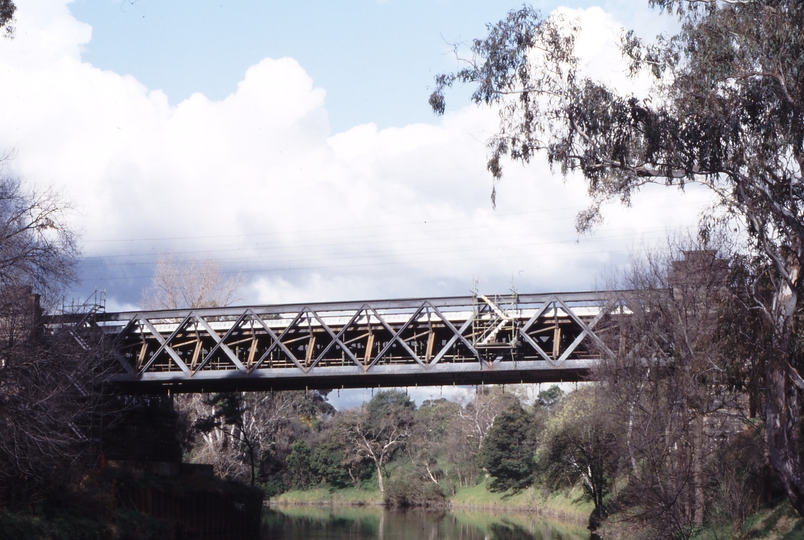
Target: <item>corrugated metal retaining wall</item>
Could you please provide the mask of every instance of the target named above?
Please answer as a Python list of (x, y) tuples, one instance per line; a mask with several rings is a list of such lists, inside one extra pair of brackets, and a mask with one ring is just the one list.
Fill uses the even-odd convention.
[(119, 494), (122, 505), (159, 519), (176, 521), (199, 533), (204, 540), (227, 540), (231, 539), (246, 540), (258, 538), (258, 532), (263, 502), (254, 497), (234, 499), (229, 495), (212, 491), (191, 491), (179, 494), (166, 492), (156, 488), (142, 488), (138, 489), (127, 489)]

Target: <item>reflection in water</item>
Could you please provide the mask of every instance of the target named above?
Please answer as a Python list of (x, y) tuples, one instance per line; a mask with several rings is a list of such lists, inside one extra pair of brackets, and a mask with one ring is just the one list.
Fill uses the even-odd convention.
[(353, 508), (285, 507), (280, 509), (270, 509), (264, 513), (261, 531), (261, 540), (407, 540), (412, 538), (427, 540), (590, 540), (590, 533), (583, 526), (550, 521), (528, 514), (500, 514), (488, 512), (461, 512), (392, 511), (375, 508)]
[(500, 540), (532, 540), (535, 538), (533, 534), (521, 527), (515, 524), (510, 526), (494, 523), (490, 525), (490, 527), (494, 538)]

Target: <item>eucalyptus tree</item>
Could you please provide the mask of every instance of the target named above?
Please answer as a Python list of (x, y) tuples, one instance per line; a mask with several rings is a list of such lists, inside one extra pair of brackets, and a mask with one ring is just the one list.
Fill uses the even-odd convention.
[(448, 448), (456, 445), (456, 440), (451, 437), (451, 424), (455, 422), (458, 417), (458, 411), (461, 407), (456, 403), (442, 398), (437, 400), (426, 400), (415, 412), (411, 433), (410, 444), (406, 446), (406, 452), (414, 468), (414, 472), (427, 481), (436, 484), (445, 480), (451, 484), (453, 469), (459, 469), (460, 465), (446, 462), (443, 458), (450, 453)]
[(14, 33), (14, 28), (12, 25), (14, 15), (16, 11), (16, 6), (13, 0), (0, 0), (0, 28), (4, 29), (5, 37), (13, 37)]
[(598, 399), (594, 388), (588, 387), (569, 393), (561, 402), (556, 411), (548, 417), (538, 450), (537, 458), (540, 473), (550, 488), (580, 482), (596, 508), (593, 515), (596, 519), (604, 513), (603, 498), (608, 494), (616, 474), (620, 454), (618, 435), (621, 431), (606, 409), (605, 399)]
[(340, 418), (342, 433), (351, 446), (353, 455), (359, 458), (370, 460), (375, 466), (380, 493), (385, 493), (385, 466), (397, 452), (403, 449), (411, 436), (415, 409), (415, 403), (401, 390), (383, 390), (374, 395), (372, 399), (360, 408), (343, 413)]
[(649, 0), (650, 5), (679, 20), (679, 32), (647, 42), (631, 31), (623, 35), (620, 48), (632, 75), (646, 73), (654, 79), (650, 97), (625, 94), (583, 74), (573, 47), (580, 29), (577, 24), (543, 16), (529, 6), (510, 13), (506, 19), (488, 27), (489, 35), (472, 43), (472, 56), (463, 70), (438, 76), (429, 103), (438, 114), (445, 111), (445, 90), (457, 81), (474, 85), (472, 101), (499, 109), (500, 126), (490, 141), (488, 168), (496, 180), (502, 177), (504, 158), (527, 163), (540, 154), (562, 172), (582, 175), (595, 202), (577, 217), (578, 230), (590, 229), (600, 218), (601, 203), (615, 198), (627, 203), (635, 192), (649, 183), (681, 187), (693, 183), (709, 188), (717, 200), (716, 208), (700, 224), (704, 234), (719, 220), (732, 218), (743, 224), (755, 250), (770, 266), (774, 292), (772, 301), (756, 301), (774, 332), (764, 376), (767, 384), (765, 423), (770, 458), (795, 508), (804, 516), (804, 468), (800, 435), (804, 386), (796, 337), (804, 259), (804, 64), (804, 4), (796, 0), (701, 1), (693, 0)]
[(294, 439), (298, 440), (298, 432), (303, 432), (308, 424), (312, 424), (335, 411), (326, 399), (326, 395), (316, 391), (306, 392), (231, 392), (204, 394), (199, 398), (201, 403), (190, 407), (194, 432), (200, 435), (202, 440), (193, 445), (191, 456), (198, 461), (212, 462), (222, 475), (250, 481), (253, 486), (257, 481), (270, 482), (276, 474), (285, 468), (287, 456), (291, 453)]

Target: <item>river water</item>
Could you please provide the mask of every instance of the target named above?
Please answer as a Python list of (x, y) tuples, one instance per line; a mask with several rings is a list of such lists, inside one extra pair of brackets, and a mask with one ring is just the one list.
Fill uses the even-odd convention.
[(489, 512), (452, 510), (448, 512), (418, 511), (399, 511), (360, 507), (282, 507), (266, 510), (261, 525), (260, 540), (459, 540), (590, 540), (590, 532), (582, 525), (550, 520), (529, 513), (516, 513), (510, 514)]

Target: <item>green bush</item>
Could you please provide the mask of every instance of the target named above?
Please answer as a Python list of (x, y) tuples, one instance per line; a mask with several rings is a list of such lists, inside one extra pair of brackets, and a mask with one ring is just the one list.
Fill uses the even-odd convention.
[(385, 490), (384, 499), (385, 506), (402, 507), (427, 507), (444, 505), (446, 501), (446, 497), (441, 487), (437, 484), (431, 481), (426, 481), (413, 475), (405, 475), (390, 480)]
[(533, 416), (528, 414), (517, 401), (505, 411), (496, 417), (493, 424), (486, 433), (478, 459), (478, 463), (489, 472), (492, 479), (488, 486), (490, 491), (503, 492), (510, 489), (517, 492), (531, 485), (534, 481), (536, 472), (534, 459), (535, 445), (535, 425)]

